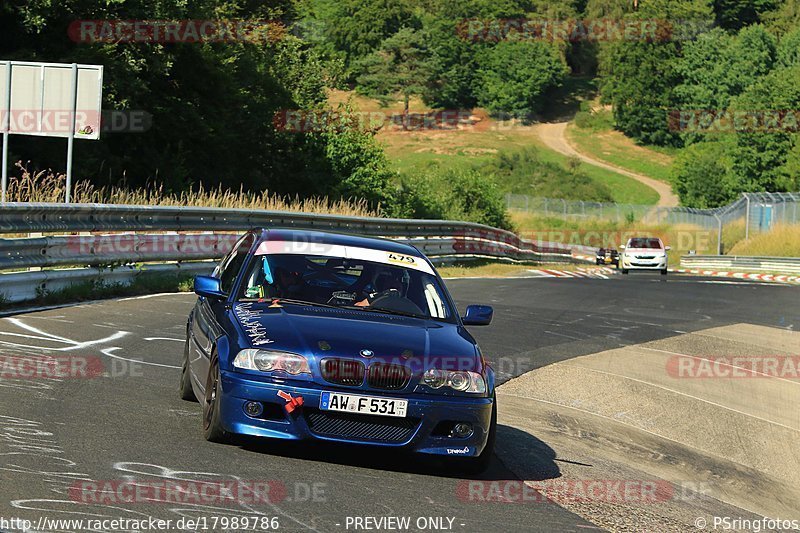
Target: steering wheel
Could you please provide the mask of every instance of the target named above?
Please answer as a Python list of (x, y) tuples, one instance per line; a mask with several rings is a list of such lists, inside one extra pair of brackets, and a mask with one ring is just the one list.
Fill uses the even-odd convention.
[(414, 302), (407, 298), (402, 296), (397, 289), (388, 289), (378, 293), (370, 303), (370, 307), (377, 309), (383, 309), (389, 311), (396, 311), (424, 316), (424, 313)]
[(394, 288), (390, 288), (379, 292), (370, 298), (371, 302), (370, 305), (374, 305), (378, 301), (382, 299), (393, 298), (397, 298), (401, 297), (400, 295), (400, 291)]

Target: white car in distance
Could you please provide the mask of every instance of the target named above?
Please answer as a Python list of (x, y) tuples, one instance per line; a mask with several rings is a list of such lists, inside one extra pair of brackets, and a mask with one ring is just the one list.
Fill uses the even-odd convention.
[(664, 245), (660, 238), (652, 237), (635, 237), (629, 239), (625, 246), (620, 246), (621, 250), (619, 258), (619, 266), (623, 274), (627, 274), (632, 270), (641, 270), (660, 271), (661, 275), (667, 275), (668, 261), (667, 253), (671, 248)]

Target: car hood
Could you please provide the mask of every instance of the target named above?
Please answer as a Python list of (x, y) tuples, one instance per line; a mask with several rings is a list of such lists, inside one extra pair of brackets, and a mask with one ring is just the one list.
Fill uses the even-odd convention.
[[(372, 361), (390, 362), (408, 367), (418, 374), (430, 367), (481, 371), (482, 365), (474, 340), (464, 328), (454, 324), (356, 310), (294, 305), (288, 304), (278, 308), (271, 308), (266, 304), (246, 302), (234, 305), (233, 312), (251, 347), (299, 353), (316, 360), (331, 357), (360, 360), (368, 364)], [(360, 354), (365, 349), (372, 353), (369, 358)]]

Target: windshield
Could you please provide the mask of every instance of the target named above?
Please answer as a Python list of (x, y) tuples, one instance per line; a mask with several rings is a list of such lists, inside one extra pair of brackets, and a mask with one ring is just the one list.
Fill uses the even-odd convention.
[(634, 238), (629, 241), (628, 248), (653, 249), (660, 249), (663, 247), (661, 241), (656, 238)]
[(360, 259), (314, 255), (286, 254), (256, 255), (237, 296), (240, 301), (251, 301), (265, 299), (276, 299), (321, 305), (383, 312), (429, 319), (451, 320), (453, 315), (444, 292), (436, 277), (420, 270)]

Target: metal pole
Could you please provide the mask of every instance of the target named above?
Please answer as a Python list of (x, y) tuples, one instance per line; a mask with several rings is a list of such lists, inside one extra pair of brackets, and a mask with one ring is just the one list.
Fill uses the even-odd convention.
[(746, 199), (747, 203), (746, 208), (746, 226), (745, 239), (746, 241), (749, 237), (750, 213), (750, 197), (746, 195)]
[(70, 203), (70, 198), (72, 183), (72, 172), (73, 150), (75, 131), (75, 123), (77, 116), (77, 96), (78, 74), (77, 64), (73, 62), (72, 67), (71, 107), (70, 124), (67, 151), (66, 187), (65, 196), (65, 203)]
[(0, 202), (5, 204), (6, 200), (8, 173), (8, 142), (10, 133), (11, 93), (11, 61), (6, 61), (6, 89), (5, 116), (2, 128), (3, 132), (2, 151), (2, 176)]
[(717, 220), (718, 224), (718, 240), (717, 255), (722, 255), (722, 219), (715, 212), (714, 216)]

